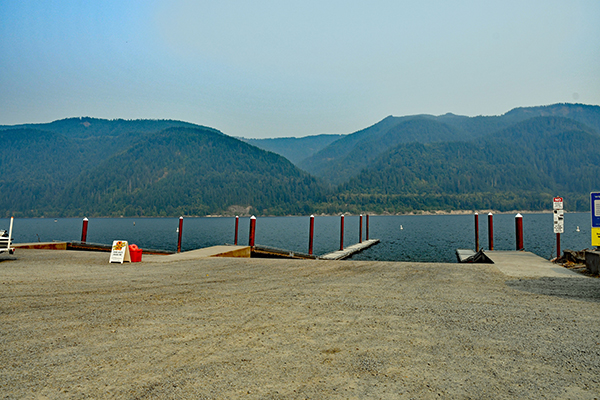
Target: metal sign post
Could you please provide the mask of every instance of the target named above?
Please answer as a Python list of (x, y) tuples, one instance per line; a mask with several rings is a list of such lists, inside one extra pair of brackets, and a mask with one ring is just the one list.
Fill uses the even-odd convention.
[(593, 246), (600, 247), (600, 192), (592, 192), (590, 196), (591, 198), (591, 226), (592, 236), (591, 245)]
[(556, 238), (557, 258), (561, 257), (560, 238), (560, 234), (564, 232), (564, 222), (563, 197), (555, 197), (553, 200), (554, 224), (554, 233), (556, 233)]

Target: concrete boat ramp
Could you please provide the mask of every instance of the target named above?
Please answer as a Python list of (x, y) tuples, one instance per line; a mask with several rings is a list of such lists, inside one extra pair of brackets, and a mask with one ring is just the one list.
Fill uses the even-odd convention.
[[(484, 251), (483, 253), (493, 262), (493, 266), (508, 277), (523, 278), (539, 278), (543, 277), (556, 278), (570, 278), (585, 277), (585, 276), (553, 263), (533, 253), (525, 251), (495, 251)], [(457, 256), (460, 262), (475, 254), (472, 250), (457, 250)]]
[[(553, 263), (533, 253), (525, 251), (485, 251), (485, 255), (491, 259), (494, 264), (479, 264), (488, 266), (492, 269), (496, 269), (508, 277), (519, 278), (589, 278), (586, 276)], [(172, 262), (216, 257), (253, 258), (251, 246), (239, 246), (223, 245), (168, 255), (143, 255), (143, 262), (159, 263)], [(311, 259), (330, 260), (342, 260), (379, 242), (377, 238), (351, 246), (344, 250), (331, 253), (318, 257), (314, 257)], [(475, 252), (468, 250), (459, 250), (464, 257)], [(298, 259), (305, 258), (299, 255)], [(284, 258), (293, 258), (292, 256)]]
[(526, 277), (531, 278), (551, 277), (558, 278), (580, 278), (585, 276), (544, 259), (530, 252), (522, 251), (486, 251), (486, 254), (494, 261), (494, 265), (503, 273), (508, 276), (518, 278)]

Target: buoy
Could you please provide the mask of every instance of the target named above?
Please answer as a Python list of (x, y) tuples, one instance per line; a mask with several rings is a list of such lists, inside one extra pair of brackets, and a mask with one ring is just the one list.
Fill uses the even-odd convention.
[(579, 226), (577, 226), (576, 231), (579, 232), (580, 232), (580, 230)]
[(403, 230), (403, 226), (401, 224), (400, 229)]

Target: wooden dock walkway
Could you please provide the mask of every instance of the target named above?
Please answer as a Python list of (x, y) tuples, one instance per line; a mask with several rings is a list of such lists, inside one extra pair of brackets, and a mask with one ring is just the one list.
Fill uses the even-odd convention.
[(319, 257), (320, 259), (327, 260), (341, 260), (347, 258), (372, 246), (380, 242), (380, 239), (370, 239), (354, 245), (348, 247), (343, 250), (339, 250)]

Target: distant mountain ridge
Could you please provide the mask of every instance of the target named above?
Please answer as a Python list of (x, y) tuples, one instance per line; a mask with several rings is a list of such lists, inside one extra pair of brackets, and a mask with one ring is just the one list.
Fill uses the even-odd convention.
[(300, 167), (313, 174), (335, 184), (341, 184), (357, 173), (385, 151), (400, 143), (418, 142), (425, 143), (448, 141), (468, 141), (500, 131), (516, 123), (538, 116), (554, 116), (567, 117), (584, 124), (596, 132), (600, 132), (600, 106), (593, 106), (578, 104), (558, 104), (550, 106), (527, 108), (516, 108), (501, 116), (486, 116), (470, 117), (447, 114), (441, 116), (423, 115), (400, 117), (387, 117), (375, 125), (346, 136), (299, 163)]
[[(252, 213), (260, 215), (337, 214), (344, 212), (402, 213), (420, 210), (544, 210), (550, 208), (552, 196), (564, 196), (567, 210), (589, 211), (589, 191), (600, 190), (600, 106), (573, 104), (557, 104), (549, 106), (516, 108), (500, 116), (419, 115), (387, 118), (371, 126), (348, 135), (271, 139), (255, 141), (268, 151), (224, 134), (216, 129), (180, 121), (158, 120), (105, 120), (93, 118), (70, 118), (49, 123), (0, 126), (0, 141), (4, 146), (0, 156), (0, 216), (112, 216), (245, 215)], [(308, 172), (297, 167), (277, 152), (286, 154)]]
[(78, 117), (58, 120), (48, 123), (34, 123), (14, 125), (0, 125), (0, 130), (7, 129), (21, 129), (25, 128), (48, 131), (58, 133), (66, 137), (75, 138), (104, 137), (121, 137), (125, 135), (138, 136), (163, 130), (172, 127), (184, 127), (210, 129), (216, 131), (218, 130), (191, 123), (174, 120), (130, 120), (118, 119), (110, 120), (88, 117)]

